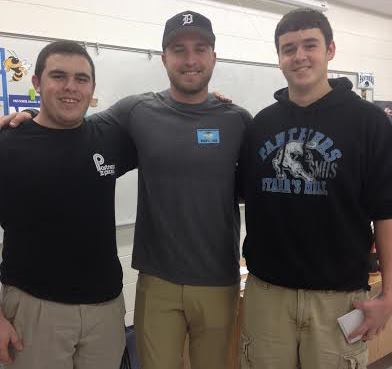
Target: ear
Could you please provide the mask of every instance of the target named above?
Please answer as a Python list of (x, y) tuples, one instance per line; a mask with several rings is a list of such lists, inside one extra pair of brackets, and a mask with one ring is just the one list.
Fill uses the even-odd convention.
[(164, 51), (163, 51), (161, 55), (161, 58), (162, 62), (166, 68), (166, 55)]
[(39, 78), (35, 75), (33, 75), (32, 78), (32, 83), (37, 93), (40, 93), (40, 83)]
[(281, 59), (279, 53), (278, 56), (278, 67), (281, 71), (282, 70), (281, 65)]
[(217, 52), (213, 51), (213, 62), (215, 67), (216, 61), (216, 57), (217, 59), (216, 53)]
[(278, 65), (279, 69), (281, 69), (281, 53), (279, 49), (279, 45), (277, 49)]
[(336, 50), (336, 46), (334, 41), (332, 40), (330, 44), (327, 49), (327, 55), (328, 61), (330, 61), (334, 58)]

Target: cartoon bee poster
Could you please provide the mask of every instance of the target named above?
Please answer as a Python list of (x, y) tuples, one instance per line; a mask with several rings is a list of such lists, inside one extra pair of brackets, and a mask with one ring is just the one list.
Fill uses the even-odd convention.
[(19, 58), (17, 54), (12, 50), (8, 50), (9, 55), (3, 62), (6, 72), (10, 74), (9, 82), (17, 82), (22, 80), (24, 76), (26, 76), (28, 72), (32, 65), (24, 59)]
[(39, 107), (39, 98), (35, 97), (35, 93), (30, 92), (35, 90), (32, 89), (30, 71), (32, 65), (25, 56), (23, 51), (14, 49), (12, 48), (0, 48), (0, 115), (22, 110), (29, 107)]

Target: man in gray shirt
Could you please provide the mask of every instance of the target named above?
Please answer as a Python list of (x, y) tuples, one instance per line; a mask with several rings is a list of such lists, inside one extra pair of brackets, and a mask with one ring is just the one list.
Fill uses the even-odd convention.
[(163, 50), (162, 59), (170, 80), (170, 88), (164, 92), (132, 96), (123, 99), (106, 111), (88, 118), (93, 122), (105, 121), (125, 129), (136, 145), (138, 157), (138, 204), (132, 266), (140, 271), (136, 290), (135, 323), (138, 355), (143, 369), (178, 369), (182, 367), (182, 356), (186, 334), (190, 336), (190, 356), (192, 369), (225, 369), (229, 367), (229, 350), (236, 319), (239, 291), (239, 212), (235, 192), (235, 177), (237, 161), (245, 128), (252, 119), (248, 112), (234, 105), (220, 102), (208, 93), (208, 86), (216, 61), (214, 49), (215, 39), (209, 19), (193, 11), (184, 11), (167, 20), (162, 43)]

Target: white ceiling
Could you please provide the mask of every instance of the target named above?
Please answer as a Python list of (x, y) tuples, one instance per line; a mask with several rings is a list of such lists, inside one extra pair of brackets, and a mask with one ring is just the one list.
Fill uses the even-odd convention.
[(392, 16), (392, 0), (336, 0), (336, 3), (337, 2), (349, 5), (355, 7), (363, 8), (364, 9), (383, 14), (388, 16)]

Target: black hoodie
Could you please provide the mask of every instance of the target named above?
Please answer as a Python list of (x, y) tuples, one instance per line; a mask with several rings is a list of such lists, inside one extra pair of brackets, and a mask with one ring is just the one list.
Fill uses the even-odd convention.
[(287, 88), (276, 92), (275, 97), (278, 102), (259, 112), (255, 118), (255, 123), (248, 130), (240, 162), (242, 187), (246, 205), (246, 218), (247, 234), (244, 245), (244, 253), (249, 271), (264, 281), (291, 288), (349, 291), (368, 287), (368, 257), (372, 239), (370, 221), (392, 218), (392, 127), (384, 113), (371, 103), (362, 100), (351, 90), (352, 84), (347, 78), (329, 80), (332, 91), (308, 107), (300, 107), (289, 100)]

